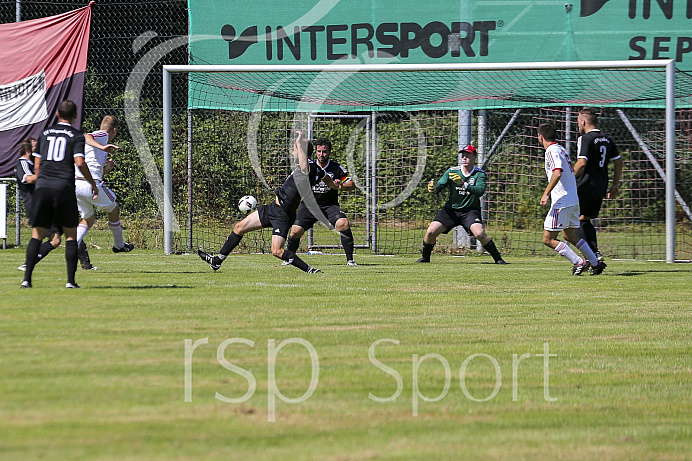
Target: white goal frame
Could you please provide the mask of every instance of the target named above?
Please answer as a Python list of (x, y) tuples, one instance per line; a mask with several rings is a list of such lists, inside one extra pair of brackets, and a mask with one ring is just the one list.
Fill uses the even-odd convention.
[(475, 71), (553, 70), (586, 69), (633, 69), (652, 68), (665, 69), (665, 209), (666, 249), (666, 263), (675, 263), (675, 94), (675, 60), (664, 60), (590, 61), (536, 62), (512, 63), (459, 64), (371, 64), (295, 65), (164, 65), (162, 70), (163, 74), (163, 144), (164, 166), (163, 214), (164, 228), (164, 254), (173, 254), (174, 219), (172, 201), (172, 93), (171, 78), (173, 73), (205, 72), (210, 73), (233, 72), (342, 72), (346, 73), (363, 72), (379, 72), (458, 71), (462, 72)]

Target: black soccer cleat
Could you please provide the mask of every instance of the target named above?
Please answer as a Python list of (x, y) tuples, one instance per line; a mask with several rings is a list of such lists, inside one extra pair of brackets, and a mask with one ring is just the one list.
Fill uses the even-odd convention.
[(430, 259), (426, 259), (422, 257), (420, 258), (415, 262), (418, 263), (430, 263)]
[(25, 280), (21, 282), (20, 288), (32, 288), (32, 285), (30, 281)]
[(81, 288), (80, 286), (75, 283), (71, 283), (69, 282), (67, 283), (66, 284), (66, 288), (71, 289), (77, 289)]
[(591, 263), (587, 260), (583, 260), (582, 263), (579, 263), (575, 264), (572, 270), (572, 275), (575, 276), (580, 276), (583, 272), (587, 271), (591, 267)]
[(216, 271), (221, 267), (221, 263), (215, 261), (215, 256), (209, 253), (198, 250), (198, 256), (207, 263), (210, 267), (212, 270)]
[(500, 265), (507, 265), (508, 263), (502, 259), (498, 259), (500, 260), (495, 261), (495, 264)]
[(122, 248), (112, 247), (112, 251), (115, 253), (127, 252), (131, 252), (134, 248), (134, 244), (129, 243), (125, 242)]
[(315, 268), (311, 266), (310, 265), (306, 273), (313, 274), (319, 274), (324, 272), (319, 269)]
[(591, 268), (591, 275), (600, 275), (607, 266), (605, 262), (601, 261), (599, 261), (599, 263)]
[(79, 253), (78, 254), (78, 259), (81, 265), (82, 269), (87, 270), (97, 270), (98, 268), (90, 263), (90, 258), (87, 250), (85, 248), (85, 250)]

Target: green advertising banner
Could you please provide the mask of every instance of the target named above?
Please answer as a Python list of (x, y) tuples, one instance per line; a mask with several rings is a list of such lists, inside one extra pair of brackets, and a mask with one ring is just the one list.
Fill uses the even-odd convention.
[(344, 63), (465, 63), (544, 61), (675, 59), (679, 70), (690, 70), (692, 65), (692, 0), (578, 0), (568, 4), (563, 1), (481, 0), (416, 2), (396, 0), (329, 0), (315, 1), (235, 0), (189, 0), (191, 62), (201, 64), (326, 64), (338, 61)]

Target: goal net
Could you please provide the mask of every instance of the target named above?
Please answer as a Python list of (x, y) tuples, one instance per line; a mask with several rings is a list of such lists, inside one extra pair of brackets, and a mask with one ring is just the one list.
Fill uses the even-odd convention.
[[(662, 64), (635, 67), (632, 61), (607, 63), (522, 64), (520, 68), (464, 66), (265, 66), (166, 66), (168, 109), (164, 109), (164, 147), (169, 167), (166, 177), (169, 201), (166, 251), (215, 250), (223, 243), (233, 224), (244, 217), (236, 205), (242, 195), (254, 195), (260, 204), (274, 200), (273, 192), (291, 172), (290, 152), (296, 129), (306, 132), (310, 138), (327, 137), (332, 141), (332, 158), (346, 167), (357, 187), (354, 191), (340, 193), (340, 206), (349, 218), (358, 251), (385, 254), (419, 253), (426, 227), (446, 198), (428, 193), (425, 184), (459, 162), (458, 147), (473, 143), (480, 150), (477, 162), (488, 174), (488, 189), (481, 203), (487, 230), (502, 253), (512, 255), (552, 255), (541, 242), (542, 224), (546, 211), (538, 202), (547, 183), (544, 171), (544, 149), (538, 145), (536, 129), (540, 123), (553, 122), (558, 128), (558, 137), (576, 162), (577, 114), (583, 105), (599, 108), (599, 128), (615, 137), (625, 165), (618, 199), (606, 201), (596, 222), (601, 252), (608, 257), (670, 260), (671, 246), (676, 259), (692, 259), (691, 205), (692, 155), (689, 148), (692, 112), (680, 108), (675, 114), (675, 161), (669, 160), (671, 132), (667, 132), (666, 103), (666, 72)], [(300, 251), (341, 252), (339, 234), (319, 223), (302, 239)], [(483, 249), (459, 228), (440, 238), (435, 251), (453, 254), (469, 254)], [(248, 233), (236, 252), (270, 252), (271, 230)], [(676, 106), (690, 107), (692, 77), (678, 72), (675, 78)], [(672, 206), (666, 192), (665, 170), (674, 163), (678, 179)]]

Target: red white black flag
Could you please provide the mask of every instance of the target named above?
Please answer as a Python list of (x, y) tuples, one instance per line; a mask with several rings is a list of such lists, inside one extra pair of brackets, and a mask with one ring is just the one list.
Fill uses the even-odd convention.
[(24, 137), (36, 136), (46, 127), (56, 122), (55, 114), (58, 103), (66, 99), (74, 101), (79, 109), (75, 127), (81, 127), (81, 113), (91, 17), (91, 5), (57, 16), (7, 24), (0, 24), (0, 110), (0, 177), (13, 176), (13, 168), (19, 155), (17, 145)]

